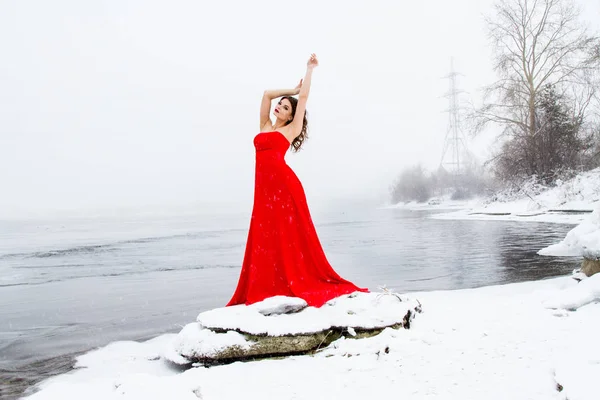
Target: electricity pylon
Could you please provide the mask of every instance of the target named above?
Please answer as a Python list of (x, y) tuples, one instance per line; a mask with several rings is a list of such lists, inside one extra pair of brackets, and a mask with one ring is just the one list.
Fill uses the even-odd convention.
[(453, 57), (451, 63), (450, 74), (443, 78), (449, 79), (449, 92), (445, 95), (449, 100), (449, 109), (445, 112), (449, 112), (449, 122), (444, 141), (444, 145), (440, 163), (440, 167), (450, 173), (455, 179), (465, 171), (468, 159), (469, 152), (461, 128), (459, 94), (464, 92), (457, 88), (456, 77), (461, 74), (455, 72), (454, 68)]

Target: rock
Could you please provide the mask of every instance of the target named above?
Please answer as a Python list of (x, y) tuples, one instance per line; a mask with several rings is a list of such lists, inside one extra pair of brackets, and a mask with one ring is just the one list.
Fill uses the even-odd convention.
[(421, 312), (421, 303), (388, 292), (383, 293), (357, 293), (335, 299), (318, 308), (304, 306), (300, 311), (291, 312), (302, 306), (303, 299), (275, 298), (248, 306), (242, 305), (215, 309), (199, 314), (197, 322), (186, 325), (173, 341), (170, 347), (165, 351), (164, 358), (180, 365), (199, 363), (206, 365), (220, 364), (243, 360), (304, 354), (309, 354), (324, 348), (334, 341), (342, 337), (357, 339), (376, 335), (388, 327), (396, 329), (403, 328), (409, 329), (415, 314)]
[(596, 273), (600, 272), (600, 260), (585, 257), (582, 263), (581, 272), (585, 274), (588, 278)]
[[(182, 349), (181, 342), (172, 347), (179, 347), (179, 351), (168, 351), (163, 355), (167, 360), (181, 365), (197, 363), (204, 365), (218, 365), (238, 361), (294, 355), (309, 354), (326, 347), (334, 341), (344, 336), (356, 339), (375, 336), (385, 329), (364, 330), (352, 335), (350, 332), (335, 328), (316, 333), (303, 335), (271, 336), (259, 336), (240, 334), (244, 339), (244, 344), (238, 343), (215, 347), (209, 342), (196, 342), (197, 346), (188, 346)], [(196, 326), (204, 336), (217, 335), (225, 335), (238, 332), (215, 333), (208, 329), (202, 328), (197, 324), (190, 324)], [(395, 329), (403, 328), (401, 323), (391, 327)]]
[(308, 335), (282, 336), (275, 337), (269, 336), (259, 336), (245, 335), (251, 344), (248, 349), (234, 346), (224, 349), (217, 354), (211, 356), (204, 354), (196, 354), (188, 359), (193, 362), (199, 362), (203, 364), (216, 364), (233, 361), (249, 359), (262, 358), (301, 354), (305, 354), (311, 351), (319, 348), (328, 346), (331, 342), (341, 337), (341, 332), (326, 331)]

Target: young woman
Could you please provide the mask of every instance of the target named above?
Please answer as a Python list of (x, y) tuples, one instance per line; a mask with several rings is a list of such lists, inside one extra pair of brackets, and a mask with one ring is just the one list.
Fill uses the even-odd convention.
[[(286, 163), (284, 157), (290, 146), (295, 152), (299, 150), (307, 137), (306, 103), (308, 98), (313, 70), (319, 65), (314, 53), (308, 61), (305, 77), (295, 89), (264, 91), (260, 112), (260, 132), (254, 139), (256, 154), (254, 205), (242, 268), (237, 288), (228, 306), (239, 304), (251, 304), (278, 295), (303, 298), (311, 306), (319, 307), (332, 298), (358, 291), (367, 291), (340, 277), (332, 268), (325, 255), (313, 224), (302, 185), (296, 175)], [(275, 123), (270, 118), (271, 100), (281, 97), (274, 110)], [(299, 95), (296, 100), (292, 95)]]

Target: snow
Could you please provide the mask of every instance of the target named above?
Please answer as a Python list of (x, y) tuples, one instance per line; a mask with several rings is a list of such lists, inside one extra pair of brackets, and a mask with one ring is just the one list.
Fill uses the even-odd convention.
[[(203, 328), (238, 331), (254, 335), (263, 335), (276, 336), (310, 334), (321, 332), (333, 327), (370, 329), (381, 328), (401, 323), (408, 310), (412, 310), (419, 305), (417, 301), (387, 293), (368, 293), (356, 292), (356, 293), (339, 297), (330, 301), (320, 308), (308, 307), (297, 313), (266, 316), (259, 312), (265, 308), (262, 302), (252, 306), (238, 305), (229, 307), (219, 308), (204, 312), (198, 315), (197, 321)], [(283, 307), (291, 299), (281, 296), (279, 306), (276, 301), (269, 300), (271, 305)]]
[(590, 258), (600, 258), (600, 205), (596, 210), (585, 220), (580, 224), (567, 233), (566, 237), (560, 242), (540, 250), (537, 254), (552, 256), (581, 256), (585, 255)]
[[(208, 368), (199, 366), (184, 371), (158, 356), (176, 340), (177, 335), (165, 335), (146, 342), (119, 342), (80, 356), (75, 371), (46, 380), (30, 398), (35, 400), (108, 399), (195, 399), (211, 400), (268, 399), (353, 399), (377, 398), (432, 399), (543, 399), (596, 400), (600, 391), (600, 347), (597, 343), (600, 328), (599, 275), (579, 282), (568, 277), (540, 281), (464, 290), (411, 293), (409, 297), (420, 299), (424, 311), (414, 320), (410, 329), (386, 329), (377, 336), (361, 339), (339, 339), (315, 355), (236, 363)], [(341, 298), (338, 305), (345, 308), (355, 300), (367, 305), (373, 299)], [(394, 303), (393, 295), (380, 296), (384, 308)], [(285, 323), (287, 315), (269, 317)], [(190, 336), (198, 333), (186, 327)]]
[(278, 314), (283, 314), (300, 311), (308, 306), (307, 302), (303, 299), (299, 298), (284, 296), (273, 296), (275, 297), (268, 298), (260, 302), (255, 303), (250, 306), (261, 314), (267, 316)]
[(593, 274), (590, 278), (582, 280), (580, 284), (576, 286), (563, 289), (559, 295), (555, 297), (552, 297), (543, 302), (545, 307), (553, 309), (561, 309), (573, 311), (593, 302), (600, 302), (600, 274)]
[(382, 207), (384, 209), (401, 209), (417, 211), (420, 210), (440, 210), (463, 209), (475, 206), (482, 201), (480, 198), (476, 198), (467, 200), (452, 200), (450, 195), (444, 195), (446, 196), (434, 197), (426, 202), (420, 203), (415, 201), (405, 202), (407, 203), (388, 204)]
[(486, 220), (539, 222), (565, 224), (577, 224), (585, 220), (588, 214), (582, 213), (565, 213), (545, 211), (540, 211), (535, 213), (531, 212), (522, 212), (514, 202), (509, 205), (502, 206), (504, 211), (499, 210), (500, 206), (495, 209), (491, 207), (486, 209), (476, 208), (475, 209), (463, 210), (447, 213), (442, 213), (430, 216), (434, 219), (457, 220)]

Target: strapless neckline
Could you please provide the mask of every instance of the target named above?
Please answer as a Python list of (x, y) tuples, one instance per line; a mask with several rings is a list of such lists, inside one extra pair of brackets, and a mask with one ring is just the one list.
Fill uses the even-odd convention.
[(278, 134), (282, 136), (280, 137), (283, 137), (291, 146), (291, 143), (285, 135), (279, 131), (266, 131), (262, 132), (259, 133), (280, 133)]

